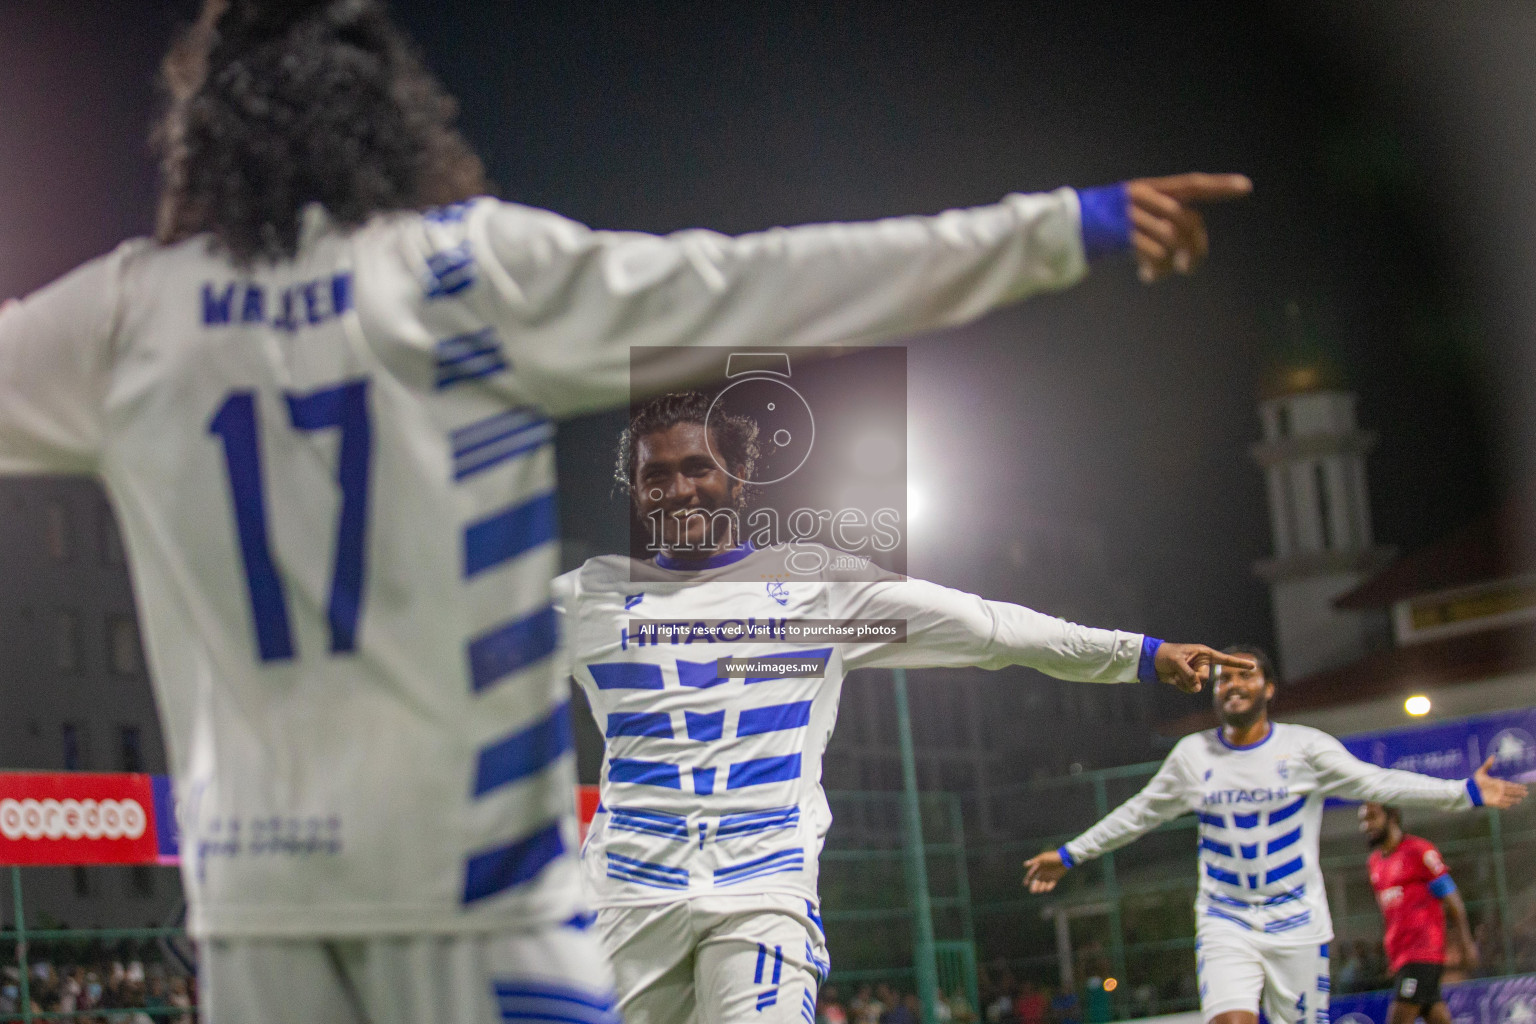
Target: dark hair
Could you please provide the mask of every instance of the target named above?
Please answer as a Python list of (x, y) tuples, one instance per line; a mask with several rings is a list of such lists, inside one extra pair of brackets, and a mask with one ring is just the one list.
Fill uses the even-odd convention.
[(1395, 805), (1385, 804), (1380, 804), (1381, 807), (1386, 817), (1401, 826), (1401, 808)]
[(338, 225), (355, 228), (377, 212), (429, 208), (490, 192), (481, 162), (453, 126), (458, 106), (426, 68), (403, 33), (392, 24), (379, 0), (206, 0), (199, 18), (171, 47), (161, 69), (169, 104), (154, 133), (163, 175), (156, 234), (161, 243), (172, 243), (206, 232), (240, 264), (290, 258), (297, 252), (302, 207), (318, 202)]
[(1243, 643), (1229, 645), (1223, 649), (1222, 653), (1248, 655), (1256, 661), (1266, 682), (1279, 688), (1281, 684), (1281, 680), (1275, 669), (1271, 658), (1265, 649), (1256, 645)]
[[(638, 442), (642, 437), (684, 423), (709, 426), (711, 447), (723, 459), (732, 476), (750, 483), (760, 454), (757, 425), (750, 417), (729, 414), (718, 408), (711, 417), (712, 397), (696, 390), (663, 395), (651, 400), (634, 411), (627, 426), (620, 436), (614, 471), (615, 485), (633, 500)], [(744, 505), (747, 487), (743, 486), (738, 496), (738, 506)]]

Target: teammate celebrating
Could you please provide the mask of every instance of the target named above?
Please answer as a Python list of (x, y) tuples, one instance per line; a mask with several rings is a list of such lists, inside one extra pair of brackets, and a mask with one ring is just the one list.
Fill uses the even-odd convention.
[(1360, 827), (1372, 848), (1368, 873), (1386, 924), (1383, 942), (1393, 977), (1394, 996), (1387, 1024), (1413, 1024), (1420, 1016), (1429, 1024), (1451, 1024), (1451, 1016), (1439, 989), (1445, 961), (1445, 919), (1448, 914), (1454, 925), (1465, 964), (1475, 966), (1478, 956), (1465, 905), (1437, 849), (1426, 840), (1403, 832), (1399, 807), (1367, 802), (1359, 808)]
[[(1136, 634), (1086, 628), (1021, 607), (887, 574), (872, 580), (832, 569), (831, 551), (810, 543), (757, 548), (742, 539), (736, 515), (756, 454), (755, 425), (745, 417), (710, 414), (710, 397), (691, 392), (664, 396), (640, 408), (624, 435), (617, 467), (640, 522), (662, 522), (653, 560), (598, 557), (556, 581), (572, 672), (585, 690), (606, 740), (600, 804), (582, 855), (598, 910), (598, 929), (614, 962), (622, 1014), (629, 1024), (681, 1021), (795, 1021), (814, 1014), (816, 988), (829, 966), (817, 908), (817, 861), (831, 818), (820, 784), (822, 754), (833, 730), (843, 674), (858, 667), (1027, 665), (1061, 678), (1103, 683), (1158, 679), (1196, 690), (1205, 663), (1252, 668), (1250, 661), (1196, 645), (1166, 643)], [(809, 620), (905, 622), (905, 642), (793, 643), (781, 625)], [(757, 622), (768, 632), (758, 639), (716, 645), (709, 634), (647, 639), (645, 623)], [(751, 668), (741, 677), (721, 675), (716, 659), (728, 657), (763, 664), (808, 659), (819, 666), (812, 674), (785, 678)]]
[(170, 106), (159, 132), (165, 172), (156, 239), (130, 241), (0, 314), (0, 473), (95, 473), (104, 480), (123, 528), (183, 819), (183, 869), (211, 1021), (612, 1020), (606, 967), (585, 921), (574, 855), (573, 766), (549, 585), (557, 568), (551, 417), (615, 403), (693, 368), (674, 354), (641, 360), (631, 381), (631, 347), (831, 343), (929, 330), (1080, 279), (1089, 253), (1132, 247), (1146, 278), (1193, 268), (1205, 253), (1205, 230), (1190, 203), (1246, 193), (1246, 178), (1195, 174), (1079, 193), (1066, 189), (934, 217), (804, 227), (731, 238), (697, 230), (661, 237), (591, 230), (556, 215), (486, 198), (481, 164), (452, 126), (453, 105), (375, 0), (211, 0), (165, 62)]
[(1487, 763), (1467, 781), (1448, 781), (1370, 765), (1352, 757), (1336, 739), (1314, 728), (1271, 722), (1268, 712), (1277, 679), (1266, 654), (1256, 648), (1238, 647), (1257, 661), (1256, 669), (1222, 670), (1211, 690), (1221, 726), (1183, 738), (1144, 789), (1088, 830), (1058, 849), (1027, 860), (1025, 881), (1031, 893), (1050, 891), (1069, 868), (1127, 844), (1161, 824), (1189, 811), (1198, 813), (1200, 878), (1197, 899), (1197, 968), (1203, 1020), (1217, 1024), (1255, 1024), (1260, 1008), (1275, 1024), (1327, 1024), (1331, 924), (1318, 854), (1321, 818), (1326, 797), (1409, 804), (1445, 810), (1513, 806), (1526, 796), (1526, 787), (1489, 776)]

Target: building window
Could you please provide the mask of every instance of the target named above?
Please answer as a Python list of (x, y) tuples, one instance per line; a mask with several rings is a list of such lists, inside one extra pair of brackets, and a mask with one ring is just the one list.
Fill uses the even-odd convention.
[(60, 501), (50, 501), (46, 508), (45, 524), (46, 546), (51, 560), (62, 562), (70, 559), (72, 543), (71, 526), (67, 507)]
[(138, 773), (144, 770), (141, 729), (137, 726), (124, 726), (119, 731), (120, 749), (120, 765), (123, 772)]
[(136, 624), (131, 616), (109, 616), (107, 621), (109, 666), (112, 673), (124, 676), (139, 674), (142, 665), (139, 636)]
[(144, 899), (153, 897), (155, 893), (155, 873), (153, 867), (146, 865), (136, 865), (129, 868), (129, 894), (134, 897)]
[(82, 667), (80, 628), (80, 621), (77, 613), (68, 609), (58, 609), (54, 616), (54, 635), (55, 667), (62, 672), (79, 672)]
[(126, 563), (120, 534), (115, 517), (109, 505), (102, 503), (97, 507), (97, 521), (100, 558), (102, 564), (109, 566), (121, 566)]
[(67, 722), (62, 725), (61, 730), (63, 766), (66, 771), (84, 771), (89, 764), (88, 745), (85, 727), (81, 723)]

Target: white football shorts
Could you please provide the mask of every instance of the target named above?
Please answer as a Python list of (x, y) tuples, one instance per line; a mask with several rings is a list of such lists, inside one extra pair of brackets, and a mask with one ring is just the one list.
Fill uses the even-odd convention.
[(1270, 937), (1218, 921), (1207, 924), (1203, 920), (1197, 931), (1196, 955), (1202, 1019), (1206, 1022), (1227, 1011), (1244, 1011), (1257, 1016), (1261, 1008), (1271, 1024), (1328, 1024), (1330, 974), (1327, 944), (1280, 944)]
[(614, 966), (620, 1013), (628, 1024), (815, 1024), (816, 994), (830, 968), (817, 908), (806, 899), (783, 895), (763, 894), (734, 896), (702, 896), (654, 906), (600, 909), (596, 929)]
[(212, 939), (200, 943), (201, 1024), (489, 1024), (619, 1024), (610, 970), (593, 929), (569, 925), (519, 932), (375, 937), (356, 939)]

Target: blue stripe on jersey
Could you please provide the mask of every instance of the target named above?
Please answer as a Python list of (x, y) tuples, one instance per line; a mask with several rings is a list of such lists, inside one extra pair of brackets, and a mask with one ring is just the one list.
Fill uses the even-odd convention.
[(1208, 838), (1202, 837), (1199, 843), (1199, 849), (1203, 849), (1227, 857), (1234, 857), (1234, 852), (1231, 845), (1219, 842)]
[(695, 794), (701, 795), (711, 795), (714, 791), (714, 786), (716, 771), (715, 767), (694, 767), (691, 772)]
[(1284, 878), (1302, 869), (1304, 860), (1298, 857), (1279, 867), (1270, 870), (1265, 873), (1264, 882), (1267, 885)]
[(1247, 921), (1241, 918), (1212, 906), (1208, 906), (1205, 912), (1206, 916), (1220, 919), (1232, 922), (1248, 930), (1252, 930), (1252, 925)]
[(466, 579), (498, 566), (534, 548), (555, 540), (558, 532), (558, 518), (554, 492), (540, 495), (475, 522), (465, 528), (463, 536), (463, 574)]
[(1209, 899), (1230, 906), (1245, 910), (1250, 908), (1250, 904), (1246, 902), (1220, 893), (1212, 890), (1202, 890), (1202, 894)]
[(717, 662), (712, 660), (705, 662), (693, 662), (679, 659), (676, 663), (680, 684), (687, 687), (706, 688), (728, 682), (727, 678), (717, 675)]
[(799, 820), (799, 809), (796, 805), (760, 811), (725, 815), (720, 818), (716, 836), (717, 840), (723, 837), (749, 835), (797, 827)]
[(705, 742), (721, 739), (725, 714), (723, 710), (709, 713), (685, 712), (686, 731), (690, 740)]
[(426, 282), (425, 297), (429, 299), (439, 299), (456, 294), (473, 285), (476, 279), (475, 259), (467, 241), (451, 248), (431, 253), (426, 259), (428, 281)]
[(787, 781), (799, 778), (801, 773), (801, 754), (754, 759), (730, 765), (726, 789), (731, 790), (769, 783)]
[(1267, 933), (1274, 933), (1291, 930), (1306, 925), (1310, 920), (1310, 911), (1304, 911), (1294, 916), (1266, 923), (1263, 930)]
[(608, 714), (605, 735), (610, 738), (622, 736), (644, 736), (670, 738), (674, 737), (670, 714), (663, 712), (617, 712)]
[(1327, 975), (1317, 975), (1317, 991), (1326, 993), (1331, 991), (1331, 978)]
[(599, 689), (664, 689), (664, 684), (661, 667), (657, 665), (626, 662), (594, 663), (587, 666), (596, 684)]
[(1257, 859), (1258, 856), (1259, 844), (1240, 844), (1241, 854), (1243, 859), (1250, 860)]
[(547, 606), (529, 615), (504, 623), (470, 640), (467, 649), (472, 686), (476, 693), (549, 656), (555, 649), (558, 632), (558, 624), (554, 607)]
[(553, 985), (542, 979), (493, 981), (493, 992), (503, 1021), (556, 1022), (560, 1024), (622, 1024), (615, 1007), (615, 997), (610, 993)]
[(811, 900), (806, 900), (807, 910), (807, 915), (816, 926), (823, 936), (825, 936), (825, 930), (822, 918), (818, 912), (816, 905)]
[(561, 834), (560, 823), (556, 821), (527, 837), (471, 856), (466, 862), (462, 901), (466, 904), (492, 896), (529, 881), (538, 875), (544, 867), (562, 855), (566, 849)]
[(1305, 885), (1301, 885), (1285, 893), (1266, 899), (1263, 903), (1264, 906), (1273, 906), (1280, 905), (1300, 899), (1305, 895)]
[(809, 991), (802, 992), (801, 1019), (807, 1022), (805, 1024), (815, 1024), (815, 1005)]
[[(830, 973), (830, 961), (817, 957), (809, 941), (806, 939), (806, 961), (812, 968), (817, 978), (819, 984), (825, 983)], [(817, 923), (818, 930), (821, 926), (818, 918), (812, 917)], [(809, 992), (806, 997), (809, 998)]]
[[(828, 647), (787, 653), (762, 656), (753, 660), (770, 661), (775, 661), (792, 659), (829, 658), (832, 650)], [(749, 684), (763, 682), (778, 681), (786, 677), (772, 676), (749, 676), (744, 679), (744, 683)]]
[(1266, 846), (1266, 854), (1273, 854), (1294, 844), (1301, 838), (1302, 830), (1300, 825), (1289, 833), (1269, 841)]
[(1269, 811), (1268, 823), (1272, 825), (1286, 820), (1301, 810), (1308, 798), (1304, 796), (1281, 808)]
[(685, 817), (637, 808), (616, 807), (611, 810), (607, 828), (650, 834), (683, 841), (688, 839), (688, 823)]
[(737, 736), (742, 737), (772, 732), (802, 728), (808, 725), (812, 700), (796, 702), (748, 709), (741, 711), (738, 722)]
[(666, 865), (624, 856), (609, 851), (606, 855), (608, 877), (635, 882), (661, 888), (686, 889), (689, 883), (689, 875), (686, 869), (674, 868)]
[(572, 748), (572, 736), (570, 702), (559, 704), (547, 717), (481, 749), (478, 755), (473, 796), (478, 797), (498, 787), (517, 781), (543, 770)]
[(1256, 813), (1245, 815), (1233, 815), (1232, 820), (1235, 827), (1244, 829), (1253, 828), (1257, 826), (1259, 822), (1260, 815)]
[(453, 451), (455, 480), (460, 480), (517, 456), (544, 446), (553, 440), (556, 432), (553, 423), (533, 410), (518, 409), (496, 415), (456, 430), (450, 435)]
[(435, 343), (436, 387), (440, 389), (495, 373), (508, 367), (493, 327), (486, 327), (481, 330), (441, 340)]
[(674, 764), (633, 759), (614, 759), (610, 760), (609, 781), (614, 782), (648, 785), (672, 789), (681, 789), (681, 780), (680, 769)]
[(1207, 825), (1219, 828), (1226, 828), (1226, 820), (1224, 816), (1218, 815), (1213, 815), (1202, 812), (1198, 814), (1198, 819), (1201, 824)]
[(779, 851), (748, 861), (716, 869), (712, 875), (717, 886), (733, 885), (755, 878), (773, 874), (802, 871), (804, 864), (804, 851), (800, 846)]
[(1222, 869), (1207, 862), (1201, 861), (1208, 876), (1218, 881), (1237, 886), (1241, 886), (1241, 880), (1236, 873)]

